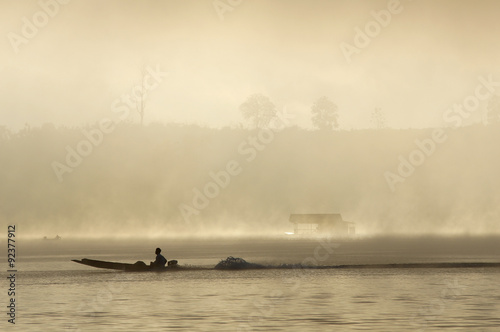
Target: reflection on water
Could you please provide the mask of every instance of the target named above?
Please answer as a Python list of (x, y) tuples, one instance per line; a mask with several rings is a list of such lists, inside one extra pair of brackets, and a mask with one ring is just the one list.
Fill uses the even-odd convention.
[(127, 331), (165, 329), (171, 330), (236, 331), (238, 327), (244, 330), (267, 331), (271, 330), (312, 331), (329, 327), (349, 327), (385, 331), (403, 329), (411, 325), (416, 329), (448, 326), (489, 327), (500, 326), (499, 309), (498, 268), (486, 269), (430, 269), (310, 270), (306, 272), (290, 270), (257, 270), (235, 271), (198, 270), (173, 273), (132, 273), (89, 271), (74, 271), (61, 275), (56, 271), (45, 273), (27, 273), (22, 276), (23, 285), (20, 289), (20, 325), (29, 330), (59, 330), (62, 326), (79, 328), (83, 331), (96, 331), (104, 329)]

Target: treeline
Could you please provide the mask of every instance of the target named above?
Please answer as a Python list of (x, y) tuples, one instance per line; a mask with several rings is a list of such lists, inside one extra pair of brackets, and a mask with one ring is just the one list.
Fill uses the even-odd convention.
[(287, 218), (290, 213), (343, 213), (344, 219), (355, 221), (359, 232), (492, 232), (497, 231), (500, 214), (499, 168), (500, 164), (497, 143), (500, 137), (499, 125), (465, 127), (460, 129), (325, 131), (312, 131), (296, 128), (248, 130), (242, 129), (212, 129), (189, 125), (144, 125), (102, 123), (80, 128), (58, 128), (49, 124), (12, 133), (2, 128), (0, 144), (0, 219), (3, 224), (14, 223), (27, 234), (37, 237), (56, 234), (65, 236), (112, 235), (128, 234), (138, 236), (182, 234), (268, 233), (292, 230)]

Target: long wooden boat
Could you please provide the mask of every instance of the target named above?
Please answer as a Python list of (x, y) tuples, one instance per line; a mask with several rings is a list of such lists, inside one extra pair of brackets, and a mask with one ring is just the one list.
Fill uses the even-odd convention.
[(131, 272), (152, 271), (161, 271), (172, 270), (178, 267), (177, 260), (172, 260), (168, 261), (168, 265), (165, 267), (158, 267), (153, 265), (148, 265), (141, 261), (139, 261), (133, 264), (129, 263), (124, 263), (103, 261), (83, 258), (85, 259), (79, 260), (71, 260), (74, 262), (85, 265), (98, 268), (118, 270)]

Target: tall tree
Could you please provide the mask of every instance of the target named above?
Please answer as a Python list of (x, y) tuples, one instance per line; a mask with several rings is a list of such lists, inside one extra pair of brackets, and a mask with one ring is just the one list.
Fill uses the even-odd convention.
[(6, 126), (0, 125), (0, 140), (4, 140), (6, 141), (11, 139), (11, 132)]
[(494, 95), (489, 99), (487, 107), (487, 123), (489, 124), (493, 123), (500, 122), (500, 96), (496, 95)]
[(330, 130), (338, 127), (338, 109), (336, 104), (335, 104), (325, 96), (322, 96), (312, 105), (311, 110), (312, 115), (311, 119), (314, 126), (321, 130)]
[(385, 117), (380, 108), (375, 108), (371, 116), (371, 121), (375, 128), (378, 129), (383, 129), (387, 127)]
[(275, 105), (271, 101), (268, 97), (262, 94), (253, 94), (242, 104), (241, 104), (239, 108), (245, 120), (249, 121), (252, 127), (257, 128), (265, 128), (269, 126), (271, 120), (275, 117), (277, 113)]

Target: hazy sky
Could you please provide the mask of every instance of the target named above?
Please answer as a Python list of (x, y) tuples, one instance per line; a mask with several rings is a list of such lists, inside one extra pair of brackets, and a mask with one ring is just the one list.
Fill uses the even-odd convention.
[[(444, 110), (473, 92), (478, 76), (492, 74), (500, 80), (498, 34), (500, 1), (402, 0), (397, 14), (392, 14), (390, 21), (349, 63), (340, 48), (342, 42), (355, 45), (356, 27), (364, 29), (366, 24), (374, 20), (370, 11), (388, 10), (388, 1), (264, 0), (232, 0), (232, 10), (222, 13), (223, 21), (214, 6), (229, 0), (114, 1), (76, 0), (54, 7), (54, 0), (28, 1), (0, 0), (0, 78), (0, 124), (16, 130), (26, 124), (39, 125), (45, 122), (73, 125), (96, 122), (105, 117), (113, 118), (112, 103), (122, 95), (128, 94), (140, 80), (142, 66), (149, 66), (168, 73), (158, 87), (148, 93), (146, 121), (170, 121), (196, 123), (212, 126), (235, 125), (242, 120), (238, 107), (250, 94), (259, 92), (269, 96), (280, 109), (284, 107), (296, 114), (295, 123), (310, 128), (310, 106), (319, 96), (326, 95), (339, 106), (340, 123), (343, 128), (361, 128), (370, 126), (370, 115), (375, 107), (381, 107), (391, 127), (423, 127), (441, 125)], [(32, 36), (26, 36), (26, 22), (32, 25), (37, 18), (40, 26)], [(53, 17), (43, 13), (41, 4), (46, 3)], [(24, 43), (14, 43), (24, 37)]]

